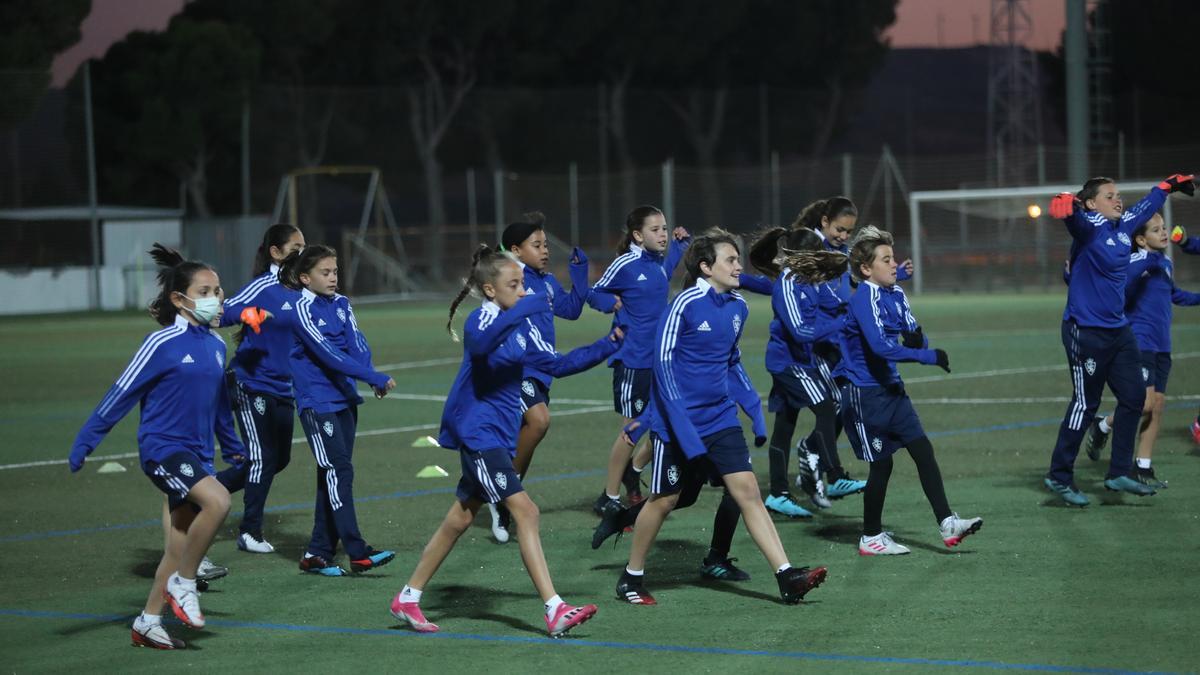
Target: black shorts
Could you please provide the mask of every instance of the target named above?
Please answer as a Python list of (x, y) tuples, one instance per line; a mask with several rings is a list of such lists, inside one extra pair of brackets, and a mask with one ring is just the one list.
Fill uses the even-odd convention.
[(870, 462), (887, 457), (926, 435), (910, 400), (902, 386), (888, 387), (860, 387), (848, 382), (841, 391), (843, 404), (841, 415), (846, 434), (857, 457), (861, 460)]
[(722, 486), (725, 475), (752, 470), (749, 450), (741, 427), (732, 427), (701, 438), (708, 452), (690, 461), (681, 448), (676, 443), (664, 441), (656, 432), (651, 435), (653, 454), (653, 467), (651, 477), (651, 494), (676, 494), (689, 485), (697, 486), (707, 482), (714, 486)]
[(463, 449), (459, 451), (462, 474), (456, 489), (456, 497), (461, 502), (477, 499), (485, 503), (496, 504), (513, 495), (525, 490), (512, 463), (512, 457), (508, 449), (496, 449), (477, 452)]
[(1141, 351), (1141, 366), (1143, 379), (1147, 387), (1153, 387), (1154, 391), (1160, 393), (1165, 393), (1171, 367), (1172, 361), (1170, 352), (1159, 352)]
[(644, 369), (626, 368), (622, 362), (618, 361), (613, 364), (613, 387), (615, 412), (631, 419), (640, 416), (650, 401), (650, 392), (653, 375), (652, 370), (648, 368)]
[(549, 407), (549, 403), (550, 399), (548, 386), (534, 378), (527, 377), (522, 380), (521, 387), (521, 399), (522, 405), (521, 410), (522, 414), (529, 409), (541, 403)]
[(789, 409), (796, 411), (810, 408), (829, 398), (824, 376), (818, 368), (804, 368), (794, 364), (782, 373), (771, 373), (773, 383), (768, 399), (768, 411), (776, 413)]
[(197, 483), (212, 474), (205, 464), (192, 451), (180, 450), (165, 458), (161, 463), (150, 461), (146, 474), (161, 492), (168, 496), (169, 509), (173, 511), (187, 502), (187, 496)]

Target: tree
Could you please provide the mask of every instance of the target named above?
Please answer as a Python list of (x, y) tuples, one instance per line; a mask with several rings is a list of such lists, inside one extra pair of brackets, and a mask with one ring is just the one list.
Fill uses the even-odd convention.
[[(175, 17), (163, 33), (134, 32), (112, 47), (93, 69), (94, 104), (97, 135), (97, 156), (106, 196), (139, 200), (156, 192), (160, 199), (174, 191), (174, 185), (161, 180), (164, 172), (183, 184), (198, 216), (212, 216), (210, 166), (221, 163), (229, 169), (238, 147), (242, 104), (256, 76), (260, 54), (252, 35), (240, 26)], [(235, 172), (226, 170), (217, 173), (223, 190), (235, 195)]]
[(51, 82), (50, 66), (55, 55), (80, 40), (80, 24), (90, 11), (91, 0), (8, 0), (0, 4), (0, 92), (0, 132), (12, 130), (9, 139), (9, 156), (12, 168), (14, 204), (20, 205), (22, 172), (16, 127), (30, 115)]

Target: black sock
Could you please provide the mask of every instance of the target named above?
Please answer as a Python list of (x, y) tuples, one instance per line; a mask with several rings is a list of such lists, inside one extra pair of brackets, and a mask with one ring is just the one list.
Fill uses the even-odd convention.
[(864, 513), (863, 534), (868, 537), (877, 535), (882, 532), (882, 513), (888, 484), (893, 466), (892, 456), (889, 456), (869, 463), (869, 473), (866, 486), (863, 495)]
[(948, 504), (940, 471), (933, 453), (933, 448), (927, 437), (923, 437), (909, 444), (908, 450), (916, 464), (922, 488), (933, 510), (939, 524), (952, 514)]
[(794, 433), (798, 412), (790, 408), (776, 413), (774, 427), (770, 441), (769, 454), (769, 473), (770, 493), (775, 496), (788, 492), (788, 484), (787, 473), (789, 460), (791, 440)]
[(705, 562), (713, 562), (725, 559), (728, 555), (741, 513), (739, 507), (727, 490), (723, 495), (715, 515), (713, 525), (713, 532), (709, 555)]
[(827, 399), (809, 409), (814, 413), (815, 421), (814, 429), (806, 441), (809, 451), (816, 453), (820, 461), (820, 470), (831, 473), (840, 472), (841, 466), (836, 450), (836, 422), (838, 417), (836, 404), (831, 399)]

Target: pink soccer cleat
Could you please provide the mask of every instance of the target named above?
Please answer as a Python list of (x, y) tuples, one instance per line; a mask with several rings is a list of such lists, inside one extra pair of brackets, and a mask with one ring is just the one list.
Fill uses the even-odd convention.
[(398, 593), (391, 603), (391, 614), (396, 618), (406, 622), (418, 632), (425, 633), (439, 632), (439, 627), (425, 618), (418, 604), (414, 602), (406, 603), (400, 601), (400, 596)]
[(546, 624), (550, 636), (556, 638), (561, 637), (573, 628), (587, 621), (597, 613), (597, 606), (593, 604), (575, 607), (563, 602), (558, 608), (553, 619), (546, 617)]

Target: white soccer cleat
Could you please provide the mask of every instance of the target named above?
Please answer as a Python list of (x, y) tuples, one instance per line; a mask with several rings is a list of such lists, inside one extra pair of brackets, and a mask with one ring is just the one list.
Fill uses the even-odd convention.
[(185, 581), (176, 573), (169, 577), (164, 593), (164, 597), (175, 615), (182, 623), (194, 628), (203, 628), (205, 624), (205, 619), (200, 609), (199, 600), (199, 594), (194, 580), (190, 583)]
[(910, 553), (910, 549), (894, 541), (889, 532), (881, 532), (880, 534), (869, 537), (863, 535), (860, 539), (859, 550), (859, 556), (894, 555), (902, 555)]
[(491, 531), (493, 536), (497, 542), (502, 544), (508, 542), (510, 537), (510, 533), (501, 522), (501, 516), (495, 504), (488, 503), (488, 507), (491, 515)]
[(237, 546), (239, 550), (255, 553), (273, 553), (275, 550), (273, 546), (264, 539), (258, 539), (253, 535), (249, 533), (241, 533), (237, 540)]
[(131, 627), (131, 638), (133, 646), (167, 650), (182, 649), (187, 646), (183, 641), (171, 637), (160, 622), (146, 622), (140, 614), (134, 621)]
[(205, 555), (197, 569), (197, 580), (211, 581), (225, 577), (229, 572), (228, 568), (214, 563)]
[(941, 535), (946, 546), (951, 547), (957, 546), (966, 537), (977, 532), (981, 527), (983, 522), (981, 518), (961, 519), (955, 513), (941, 521), (940, 528)]

